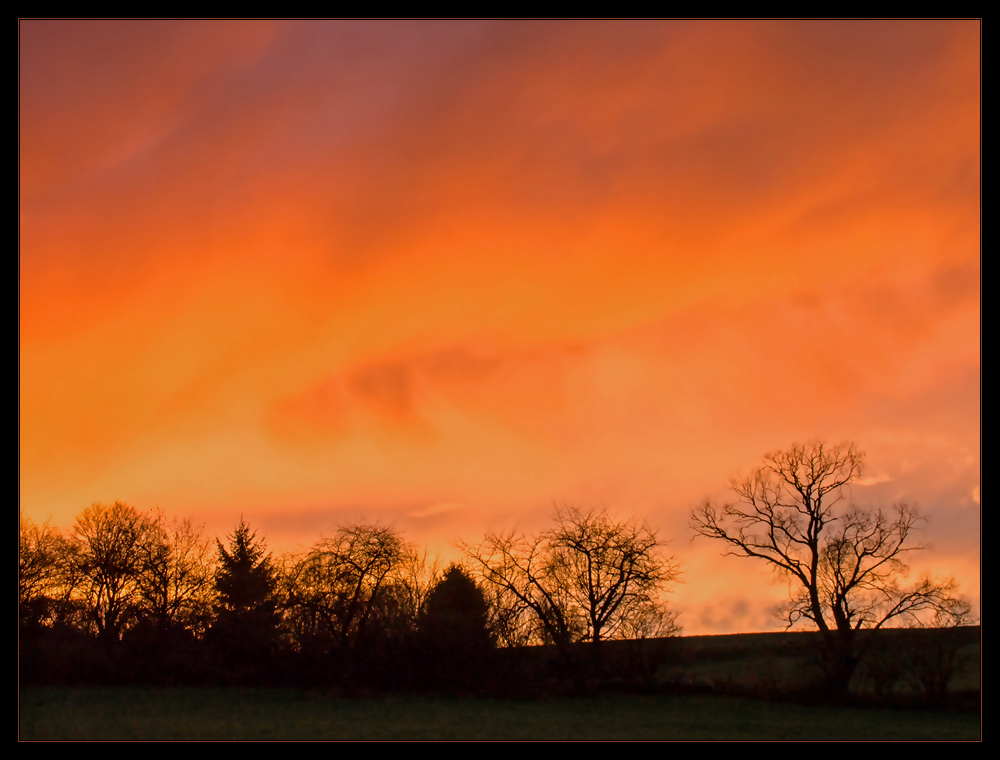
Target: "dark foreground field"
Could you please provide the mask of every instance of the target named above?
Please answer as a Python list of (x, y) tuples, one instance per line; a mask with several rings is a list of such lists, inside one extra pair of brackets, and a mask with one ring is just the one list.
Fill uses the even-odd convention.
[(24, 689), (20, 692), (19, 735), (21, 740), (113, 739), (318, 740), (468, 739), (635, 740), (859, 739), (888, 740), (978, 740), (982, 734), (979, 714), (844, 707), (802, 706), (716, 696), (613, 696), (528, 700), (454, 699), (421, 697), (396, 697), (381, 699), (341, 699), (315, 692), (275, 689), (200, 689), (62, 688), (54, 689)]

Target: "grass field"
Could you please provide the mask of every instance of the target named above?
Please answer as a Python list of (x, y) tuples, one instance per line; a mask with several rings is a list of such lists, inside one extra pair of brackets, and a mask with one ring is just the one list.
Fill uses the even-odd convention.
[(839, 707), (809, 707), (712, 696), (615, 696), (534, 700), (505, 700), (428, 698), (342, 699), (316, 692), (273, 689), (61, 689), (21, 689), (19, 711), (20, 740), (134, 739), (293, 740), (456, 740), (460, 739), (639, 740), (745, 740), (762, 739), (843, 740), (980, 740), (980, 715)]

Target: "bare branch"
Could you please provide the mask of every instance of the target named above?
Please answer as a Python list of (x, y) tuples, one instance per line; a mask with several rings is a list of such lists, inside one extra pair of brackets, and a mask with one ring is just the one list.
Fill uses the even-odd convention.
[(725, 542), (725, 554), (762, 559), (790, 581), (790, 597), (782, 612), (790, 628), (806, 619), (825, 633), (836, 632), (838, 637), (827, 637), (830, 668), (843, 687), (856, 662), (850, 632), (862, 628), (878, 628), (893, 624), (919, 624), (928, 619), (957, 622), (968, 618), (969, 604), (957, 594), (954, 580), (936, 581), (926, 578), (911, 588), (902, 588), (899, 581), (907, 575), (906, 554), (925, 548), (912, 540), (912, 532), (923, 522), (916, 510), (905, 504), (897, 505), (891, 514), (854, 507), (834, 509), (849, 496), (849, 484), (861, 477), (864, 457), (851, 443), (830, 447), (820, 441), (765, 455), (763, 465), (744, 478), (731, 483), (740, 500), (719, 510), (708, 502), (692, 513), (691, 525), (697, 535)]
[(665, 613), (657, 616), (651, 611), (662, 609), (659, 595), (679, 574), (676, 560), (661, 556), (662, 543), (648, 526), (630, 521), (614, 521), (605, 511), (585, 513), (574, 507), (556, 508), (556, 526), (537, 537), (516, 536), (512, 534), (489, 534), (477, 548), (463, 543), (462, 548), (484, 581), (496, 589), (495, 596), (515, 600), (518, 611), (530, 610), (537, 621), (541, 639), (563, 644), (580, 639), (593, 641), (625, 635), (642, 627), (636, 621), (644, 615), (647, 621), (657, 618), (662, 625), (646, 627), (651, 630), (674, 631), (677, 623)]

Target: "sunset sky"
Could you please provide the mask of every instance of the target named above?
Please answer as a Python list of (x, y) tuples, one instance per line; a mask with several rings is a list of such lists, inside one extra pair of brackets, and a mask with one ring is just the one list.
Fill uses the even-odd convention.
[(853, 501), (875, 507), (906, 500), (929, 519), (919, 539), (932, 548), (909, 559), (913, 571), (955, 576), (979, 613), (981, 432), (981, 23), (974, 21), (655, 22), (337, 21), (266, 22), (21, 21), (19, 25), (19, 501), (25, 515), (67, 528), (90, 503), (116, 500), (204, 523), (209, 535), (224, 535), (243, 516), (276, 551), (297, 550), (359, 519), (389, 523), (446, 560), (457, 557), (456, 540), (477, 542), (488, 529), (544, 530), (559, 503), (648, 520), (684, 567), (671, 598), (687, 634), (781, 629), (771, 610), (787, 591), (763, 565), (720, 555), (721, 546), (691, 536), (691, 508), (732, 498), (729, 481), (760, 463), (762, 454), (807, 440), (854, 441), (868, 456)]

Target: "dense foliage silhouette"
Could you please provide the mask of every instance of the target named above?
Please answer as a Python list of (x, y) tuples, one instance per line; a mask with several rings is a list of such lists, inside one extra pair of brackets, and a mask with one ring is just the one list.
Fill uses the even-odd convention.
[(423, 669), (422, 681), (425, 686), (449, 690), (474, 689), (489, 677), (490, 654), (496, 647), (495, 639), (490, 629), (488, 604), (485, 595), (470, 575), (460, 566), (452, 564), (429, 593), (417, 621)]

